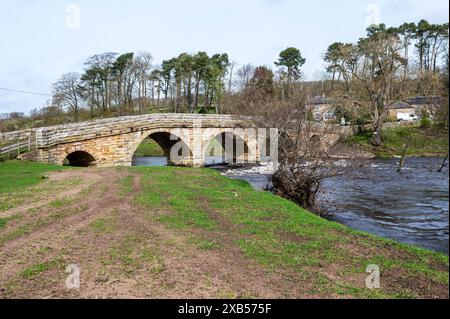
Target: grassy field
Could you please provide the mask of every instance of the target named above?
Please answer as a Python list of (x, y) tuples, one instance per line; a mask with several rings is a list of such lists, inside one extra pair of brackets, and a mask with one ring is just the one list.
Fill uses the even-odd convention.
[[(0, 209), (0, 285), (3, 289), (0, 297), (127, 297), (262, 298), (448, 298), (448, 257), (442, 254), (404, 245), (352, 230), (339, 224), (322, 219), (291, 202), (268, 193), (254, 190), (247, 182), (229, 179), (210, 169), (167, 167), (146, 167), (95, 169), (72, 169), (51, 173), (49, 179), (33, 186), (42, 174), (57, 167), (18, 162), (8, 162), (0, 165), (1, 174), (11, 177), (13, 171), (30, 170), (35, 178), (22, 174), (19, 178), (33, 181), (20, 183), (34, 189), (38, 197), (7, 209)], [(75, 262), (82, 270), (81, 288), (75, 292), (64, 289), (65, 266)], [(366, 267), (372, 264), (379, 265), (382, 275), (380, 289), (369, 290), (365, 287)], [(19, 182), (8, 179), (0, 179), (0, 189), (12, 199), (19, 194), (14, 186)], [(51, 190), (48, 184), (66, 181), (65, 189)], [(77, 192), (64, 193), (75, 186), (72, 181), (75, 177), (82, 181)], [(41, 198), (47, 198), (49, 194), (59, 194), (48, 202), (35, 205)]]
[(402, 127), (387, 129), (383, 130), (382, 136), (383, 146), (377, 147), (370, 144), (369, 141), (373, 133), (369, 132), (360, 133), (349, 138), (347, 142), (351, 144), (355, 144), (360, 146), (364, 149), (373, 153), (380, 158), (391, 158), (395, 155), (400, 156), (405, 143), (409, 144), (406, 154), (407, 156), (422, 157), (444, 157), (448, 154), (449, 142), (448, 131), (442, 129), (438, 127), (434, 126), (426, 128), (422, 128), (419, 126)]
[(65, 169), (66, 167), (37, 163), (26, 163), (19, 161), (6, 161), (4, 162), (0, 162), (0, 194), (16, 191), (23, 187), (34, 185), (41, 181), (46, 172)]
[(151, 139), (145, 139), (138, 147), (134, 155), (134, 156), (139, 157), (160, 157), (164, 156), (164, 153), (160, 146), (153, 140)]

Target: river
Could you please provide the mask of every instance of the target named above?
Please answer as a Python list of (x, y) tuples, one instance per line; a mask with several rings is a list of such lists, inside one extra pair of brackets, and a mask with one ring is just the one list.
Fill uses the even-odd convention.
[[(441, 174), (437, 172), (442, 160), (437, 158), (407, 158), (402, 173), (397, 173), (398, 160), (371, 160), (362, 167), (355, 168), (348, 174), (324, 180), (321, 189), (318, 199), (320, 207), (326, 212), (326, 218), (348, 226), (352, 228), (374, 234), (379, 236), (449, 254), (449, 175), (447, 166)], [(226, 176), (246, 180), (255, 188), (261, 190), (267, 185), (270, 175), (264, 166), (247, 165), (241, 168), (229, 168), (225, 166), (212, 166)], [(140, 166), (162, 166), (167, 164), (166, 158), (134, 158), (133, 165)]]

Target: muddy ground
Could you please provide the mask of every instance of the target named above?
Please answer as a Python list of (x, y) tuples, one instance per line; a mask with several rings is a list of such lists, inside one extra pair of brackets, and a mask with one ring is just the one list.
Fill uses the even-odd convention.
[[(37, 186), (26, 196), (21, 195), (13, 208), (0, 213), (0, 217), (9, 221), (0, 231), (0, 298), (324, 298), (351, 298), (352, 295), (314, 289), (314, 282), (306, 277), (288, 269), (267, 267), (248, 257), (234, 243), (235, 226), (212, 210), (210, 216), (215, 219), (220, 228), (211, 233), (204, 229), (177, 229), (160, 222), (155, 217), (166, 213), (163, 208), (153, 209), (137, 203), (135, 196), (142, 192), (141, 177), (140, 173), (123, 169), (103, 169), (95, 168), (60, 171), (49, 173), (48, 179)], [(66, 267), (70, 264), (76, 264), (80, 270), (80, 289), (68, 289), (66, 285)], [(423, 297), (448, 298), (448, 285), (434, 283), (431, 292), (425, 293)], [(420, 276), (400, 283), (420, 290), (422, 285), (430, 285), (429, 281), (420, 282)], [(321, 273), (331, 279), (336, 275), (334, 266), (321, 265)], [(367, 274), (363, 273), (351, 277), (351, 281), (363, 285)], [(220, 243), (220, 247), (208, 247), (209, 241), (199, 242), (197, 238), (211, 238)], [(291, 234), (279, 234), (284, 238), (297, 241), (302, 238), (288, 238)], [(365, 254), (354, 247), (348, 247), (356, 253)], [(207, 203), (207, 199), (198, 197), (198, 201)]]

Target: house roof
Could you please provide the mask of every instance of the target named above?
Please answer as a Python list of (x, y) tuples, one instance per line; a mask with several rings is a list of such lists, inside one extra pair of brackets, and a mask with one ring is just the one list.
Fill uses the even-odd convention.
[[(408, 99), (405, 103), (401, 101), (393, 103), (392, 109), (396, 109), (413, 108), (419, 105), (433, 105), (438, 104), (442, 102), (442, 97), (438, 96), (432, 96), (428, 97), (424, 96), (419, 96)], [(335, 104), (336, 100), (320, 96), (316, 96), (309, 99), (307, 103), (309, 105), (315, 105), (313, 106)]]
[(432, 96), (428, 97), (424, 96), (416, 96), (418, 97), (414, 97), (408, 100), (408, 103), (414, 105), (426, 105), (426, 104), (430, 105), (434, 104), (438, 104), (442, 101), (442, 97), (438, 96)]
[(309, 98), (308, 104), (313, 105), (334, 104), (332, 103), (336, 102), (332, 99), (324, 97), (318, 96), (317, 96), (310, 99)]
[(405, 102), (395, 102), (392, 106), (391, 108), (394, 109), (399, 109), (412, 108), (414, 107), (410, 104)]

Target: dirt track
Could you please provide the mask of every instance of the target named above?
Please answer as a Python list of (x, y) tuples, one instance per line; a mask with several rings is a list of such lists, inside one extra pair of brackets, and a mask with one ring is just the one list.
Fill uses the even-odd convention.
[[(138, 203), (136, 196), (147, 193), (142, 188), (151, 185), (152, 196), (161, 191), (148, 174), (145, 178), (138, 170), (97, 168), (69, 170), (50, 173), (47, 180), (11, 197), (12, 208), (0, 213), (0, 217), (8, 221), (0, 230), (0, 298), (323, 298), (351, 298), (355, 296), (347, 287), (357, 287), (358, 296), (366, 296), (365, 280), (367, 276), (364, 270), (348, 272), (354, 260), (369, 260), (373, 256), (413, 262), (417, 256), (387, 245), (369, 246), (360, 242), (361, 238), (343, 231), (342, 236), (350, 236), (344, 245), (339, 235), (335, 246), (335, 262), (322, 262), (301, 268), (264, 266), (246, 255), (235, 242), (239, 239), (252, 239), (252, 233), (241, 232), (242, 224), (232, 222), (223, 211), (215, 209), (207, 196), (194, 193), (192, 205), (206, 214), (218, 226), (213, 229), (197, 227), (177, 228), (163, 222), (158, 218), (171, 215), (170, 201), (164, 206), (143, 206)], [(413, 271), (395, 268), (384, 271), (384, 280), (389, 297), (396, 294), (428, 298), (448, 298), (448, 285)], [(76, 264), (80, 269), (80, 288), (71, 290), (66, 287), (66, 266)], [(287, 244), (307, 242), (310, 239), (288, 232), (276, 232), (276, 238)], [(184, 186), (176, 186), (180, 192), (185, 187), (195, 187), (215, 180), (202, 180), (201, 173)], [(448, 274), (448, 264), (431, 261), (430, 267)], [(193, 172), (176, 169), (175, 182)], [(210, 248), (211, 243), (219, 244)]]
[[(2, 213), (2, 217), (18, 216), (1, 231), (0, 272), (1, 297), (25, 298), (29, 297), (50, 298), (80, 297), (85, 298), (133, 298), (137, 297), (158, 298), (170, 298), (197, 297), (201, 298), (272, 297), (305, 297), (305, 286), (294, 281), (285, 273), (268, 272), (252, 260), (247, 259), (232, 243), (225, 230), (222, 235), (224, 245), (218, 250), (201, 250), (191, 240), (191, 234), (171, 229), (148, 218), (152, 211), (135, 204), (134, 196), (121, 194), (118, 181), (130, 174), (125, 170), (91, 170), (51, 173), (48, 183), (58, 180), (83, 179), (81, 184), (57, 193), (47, 193), (38, 198)], [(67, 264), (77, 264), (81, 270), (81, 286), (79, 290), (69, 290), (64, 286), (67, 275), (64, 271)], [(140, 192), (139, 177), (136, 173), (132, 182), (133, 194)], [(28, 230), (14, 239), (14, 233), (22, 227)], [(65, 206), (53, 205), (63, 200)]]

